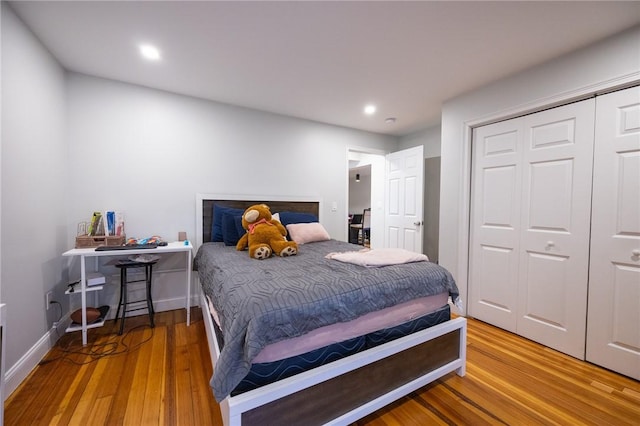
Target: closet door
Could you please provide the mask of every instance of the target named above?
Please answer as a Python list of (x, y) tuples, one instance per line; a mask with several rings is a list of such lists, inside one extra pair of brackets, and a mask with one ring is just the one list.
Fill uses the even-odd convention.
[(598, 142), (595, 151), (589, 300), (587, 343), (587, 360), (640, 380), (640, 88), (636, 87), (597, 97), (596, 138)]
[(469, 315), (531, 339), (584, 360), (588, 273), (594, 117), (594, 100), (592, 99), (481, 127), (474, 130), (472, 152), (472, 194), (469, 293)]
[(521, 119), (513, 119), (474, 129), (472, 151), (472, 194), (470, 258), (469, 315), (510, 331), (516, 332), (518, 266), (519, 256), (519, 230), (520, 226), (522, 139)]
[(518, 310), (517, 333), (523, 336), (578, 358), (584, 359), (588, 279), (593, 150), (594, 136), (594, 98), (522, 117), (524, 125), (522, 195), (518, 288)]

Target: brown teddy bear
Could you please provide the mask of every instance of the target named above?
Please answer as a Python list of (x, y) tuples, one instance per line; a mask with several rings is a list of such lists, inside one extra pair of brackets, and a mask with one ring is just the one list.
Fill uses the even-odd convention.
[(242, 226), (247, 231), (239, 240), (236, 246), (237, 251), (242, 251), (249, 247), (249, 257), (257, 259), (265, 259), (270, 257), (273, 253), (283, 257), (297, 254), (298, 247), (296, 242), (286, 240), (286, 236), (287, 232), (285, 228), (279, 221), (272, 219), (272, 215), (268, 206), (264, 204), (249, 206), (245, 211), (242, 217)]

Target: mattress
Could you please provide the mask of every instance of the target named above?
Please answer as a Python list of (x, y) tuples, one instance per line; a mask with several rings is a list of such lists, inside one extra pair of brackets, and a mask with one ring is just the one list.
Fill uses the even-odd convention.
[(448, 304), (438, 309), (420, 317), (395, 326), (383, 328), (366, 334), (323, 346), (305, 353), (274, 361), (254, 363), (246, 376), (230, 394), (234, 396), (295, 375), (371, 348), (375, 347), (444, 322), (450, 319), (450, 308)]
[[(436, 311), (446, 305), (449, 297), (448, 292), (420, 298), (367, 314), (345, 323), (338, 323), (318, 328), (300, 336), (280, 341), (266, 346), (253, 360), (252, 364), (273, 362), (303, 354), (337, 343), (348, 341), (353, 338), (413, 321), (415, 319)], [(215, 308), (207, 295), (209, 310), (216, 324), (220, 329), (220, 320)], [(221, 338), (219, 342), (222, 347), (225, 343)]]
[(215, 397), (219, 401), (225, 398), (249, 372), (255, 359), (265, 347), (280, 341), (298, 337), (325, 326), (350, 321), (367, 314), (417, 299), (444, 293), (455, 300), (459, 293), (450, 272), (428, 261), (374, 268), (368, 268), (325, 258), (328, 253), (348, 251), (355, 249), (352, 244), (331, 240), (302, 245), (297, 256), (285, 258), (275, 257), (260, 261), (250, 258), (246, 252), (240, 252), (221, 243), (206, 243), (201, 246), (194, 260), (204, 293), (210, 298), (219, 316), (219, 322), (224, 344), (214, 369), (214, 374), (211, 382)]

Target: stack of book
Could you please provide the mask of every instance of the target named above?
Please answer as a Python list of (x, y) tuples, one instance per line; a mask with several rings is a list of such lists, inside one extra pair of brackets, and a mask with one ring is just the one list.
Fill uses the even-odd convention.
[[(87, 287), (93, 287), (102, 285), (106, 284), (106, 278), (102, 273), (98, 272), (86, 272), (86, 283)], [(75, 293), (80, 291), (80, 287), (81, 283), (79, 278), (78, 280), (73, 282), (69, 283), (68, 288), (66, 292), (68, 294)]]
[(124, 227), (124, 220), (122, 212), (110, 211), (106, 211), (104, 214), (97, 211), (93, 213), (92, 218), (89, 224), (88, 233), (87, 231), (88, 236), (125, 236)]
[(98, 272), (88, 272), (86, 275), (86, 282), (87, 286), (92, 286), (101, 285), (106, 283), (106, 279), (104, 275), (102, 273)]

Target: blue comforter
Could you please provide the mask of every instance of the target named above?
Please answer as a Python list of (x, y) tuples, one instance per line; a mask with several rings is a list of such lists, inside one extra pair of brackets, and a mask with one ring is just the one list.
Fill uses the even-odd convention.
[(202, 245), (194, 260), (204, 292), (210, 297), (220, 319), (224, 343), (210, 383), (217, 401), (223, 400), (249, 372), (253, 358), (267, 345), (281, 340), (299, 336), (317, 328), (339, 322), (346, 322), (365, 314), (417, 298), (448, 292), (455, 301), (459, 292), (452, 276), (446, 269), (427, 261), (376, 268), (368, 268), (324, 258), (328, 253), (358, 250), (363, 247), (333, 240), (300, 245), (298, 256), (260, 260), (251, 259), (246, 251), (240, 252), (221, 243), (207, 243)]

